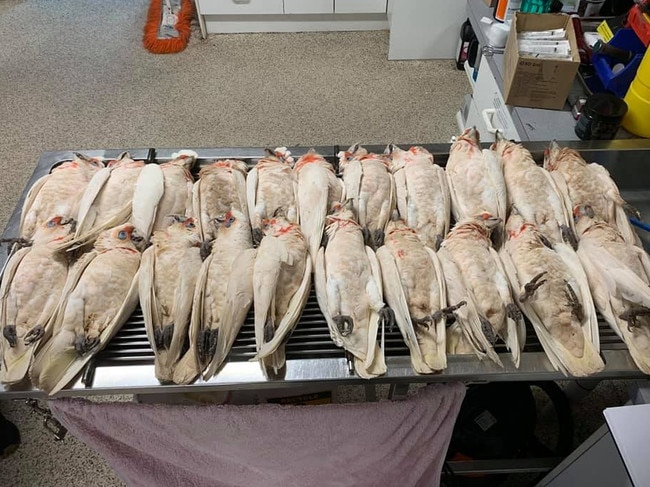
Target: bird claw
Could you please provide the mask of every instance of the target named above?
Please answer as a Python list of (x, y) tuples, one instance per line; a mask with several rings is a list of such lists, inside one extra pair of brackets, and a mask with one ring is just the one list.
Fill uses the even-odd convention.
[(480, 315), (481, 328), (484, 335), (490, 344), (493, 345), (496, 341), (496, 336), (493, 328), (491, 323), (484, 317)]
[(200, 245), (200, 256), (203, 262), (211, 253), (212, 247), (212, 242), (209, 240), (204, 240)]
[(532, 278), (529, 282), (524, 285), (524, 292), (519, 297), (519, 301), (523, 302), (532, 296), (537, 289), (547, 282), (545, 279), (540, 279), (547, 274), (547, 270), (538, 274)]
[(381, 230), (375, 230), (374, 232), (374, 236), (373, 240), (374, 244), (374, 249), (378, 249), (380, 247), (384, 244), (385, 236), (385, 235), (384, 231), (380, 229)]
[(621, 319), (628, 323), (628, 332), (632, 333), (632, 328), (636, 328), (642, 325), (638, 321), (638, 316), (646, 316), (650, 315), (650, 309), (641, 305), (640, 307), (631, 308), (623, 312), (619, 317)]
[(259, 246), (264, 236), (264, 234), (261, 228), (253, 228), (252, 231), (252, 238), (254, 246), (257, 247)]
[(434, 250), (437, 252), (440, 248), (444, 239), (443, 235), (438, 234), (438, 235), (435, 236), (435, 241), (434, 246), (435, 246)]
[(12, 348), (16, 346), (17, 344), (17, 339), (16, 326), (14, 325), (6, 325), (3, 329), (3, 335), (4, 337)]
[(435, 318), (436, 314), (440, 313), (440, 310), (432, 315), (417, 319), (418, 318), (411, 318), (413, 325), (417, 326), (421, 326), (427, 329), (427, 331), (430, 327), (433, 321), (436, 321), (441, 318)]
[(544, 246), (550, 249), (553, 249), (553, 246), (549, 239), (540, 233), (538, 236), (540, 240)]
[(24, 345), (29, 345), (36, 341), (40, 340), (44, 335), (45, 331), (43, 325), (36, 325), (25, 335), (24, 340)]
[(452, 319), (450, 318), (456, 319), (455, 311), (456, 311), (468, 303), (464, 300), (455, 305), (449, 306), (441, 309), (437, 311), (431, 316), (434, 321), (438, 321), (443, 318)]
[(641, 219), (641, 215), (640, 211), (630, 204), (626, 202), (623, 205), (623, 207), (624, 211), (629, 215), (639, 220)]
[(329, 240), (329, 236), (328, 236), (326, 231), (324, 231), (322, 236), (321, 243), (321, 247), (326, 248), (328, 244)]
[(392, 332), (396, 323), (394, 311), (388, 306), (384, 306), (379, 312), (380, 322), (379, 324), (384, 327), (388, 324), (389, 332)]
[(275, 333), (275, 328), (273, 324), (272, 320), (268, 319), (265, 324), (264, 327), (264, 342), (266, 343), (270, 342), (273, 338)]
[(163, 328), (162, 333), (162, 339), (164, 348), (170, 349), (168, 348), (170, 348), (174, 333), (174, 324), (172, 323)]
[(350, 352), (346, 350), (345, 352), (345, 356), (349, 374), (353, 375), (355, 371), (354, 362), (354, 355)]
[(332, 319), (336, 325), (338, 330), (342, 337), (346, 337), (350, 335), (354, 328), (354, 323), (352, 317), (347, 315), (339, 315), (332, 317)]
[(216, 351), (219, 329), (209, 329), (200, 331), (198, 339), (198, 348), (197, 353), (201, 364), (206, 364), (212, 360)]
[(579, 300), (575, 292), (568, 282), (566, 282), (565, 293), (567, 297), (569, 306), (573, 315), (580, 321), (582, 322), (584, 318), (584, 311), (582, 305)]
[(364, 241), (365, 246), (373, 247), (373, 240), (371, 234), (371, 233), (368, 227), (362, 227), (362, 233)]
[(75, 349), (81, 357), (89, 352), (99, 344), (99, 337), (90, 338), (83, 334), (81, 334), (76, 336), (75, 343)]
[(162, 329), (158, 328), (156, 328), (153, 333), (155, 345), (157, 350), (163, 349), (165, 348), (164, 344), (163, 335)]
[(560, 225), (561, 232), (563, 240), (567, 243), (571, 245), (574, 250), (577, 250), (578, 246), (578, 240), (575, 234), (571, 228), (565, 225)]
[(519, 308), (513, 303), (509, 303), (506, 307), (506, 312), (508, 317), (512, 319), (513, 321), (517, 322), (523, 319), (523, 316)]

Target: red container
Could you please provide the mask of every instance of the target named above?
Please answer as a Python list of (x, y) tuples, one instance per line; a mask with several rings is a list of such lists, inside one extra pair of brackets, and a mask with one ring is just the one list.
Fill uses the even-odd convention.
[(636, 6), (631, 9), (627, 20), (629, 27), (633, 29), (639, 38), (647, 48), (650, 44), (650, 16), (646, 15), (640, 10), (639, 6)]

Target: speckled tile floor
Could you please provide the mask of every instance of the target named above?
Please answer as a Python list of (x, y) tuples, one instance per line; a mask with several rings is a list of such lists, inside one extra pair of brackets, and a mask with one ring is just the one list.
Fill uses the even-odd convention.
[[(452, 61), (387, 62), (388, 32), (292, 34), (258, 34), (213, 36), (201, 42), (195, 34), (186, 52), (170, 56), (152, 56), (141, 47), (140, 39), (148, 2), (144, 0), (110, 0), (90, 2), (83, 0), (4, 0), (0, 2), (0, 170), (4, 186), (0, 196), (0, 224), (4, 226), (41, 153), (48, 150), (94, 148), (212, 146), (252, 146), (408, 142), (446, 142), (456, 131), (454, 115), (464, 95), (470, 91), (464, 72), (457, 71)], [(103, 460), (71, 436), (59, 444), (43, 429), (41, 418), (21, 402), (0, 401), (0, 412), (19, 426), (24, 444), (12, 457), (0, 462), (0, 486), (112, 486), (123, 485)], [(624, 388), (614, 383), (602, 383), (588, 399), (577, 404), (586, 435), (602, 422), (602, 406), (624, 403)], [(363, 400), (363, 389), (356, 387), (341, 390), (340, 401)], [(385, 388), (378, 392), (379, 399), (387, 395)]]

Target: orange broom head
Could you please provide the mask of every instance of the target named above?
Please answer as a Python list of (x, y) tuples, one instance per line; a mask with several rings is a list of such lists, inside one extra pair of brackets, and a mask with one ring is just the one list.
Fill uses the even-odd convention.
[(158, 36), (162, 14), (162, 0), (151, 0), (144, 30), (143, 43), (144, 47), (151, 52), (157, 54), (163, 54), (176, 53), (185, 49), (189, 41), (191, 34), (190, 24), (192, 19), (194, 8), (192, 0), (181, 0), (181, 8), (178, 14), (175, 28), (179, 34), (177, 38), (160, 39)]

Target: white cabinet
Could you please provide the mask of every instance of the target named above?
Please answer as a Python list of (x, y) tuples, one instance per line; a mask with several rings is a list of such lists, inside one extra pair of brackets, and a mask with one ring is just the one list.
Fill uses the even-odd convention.
[(334, 12), (334, 0), (284, 0), (284, 14), (330, 14)]
[(386, 13), (387, 7), (387, 0), (335, 0), (335, 13)]
[(200, 10), (201, 15), (241, 15), (246, 14), (255, 15), (278, 14), (284, 14), (284, 9), (283, 0), (199, 0)]

